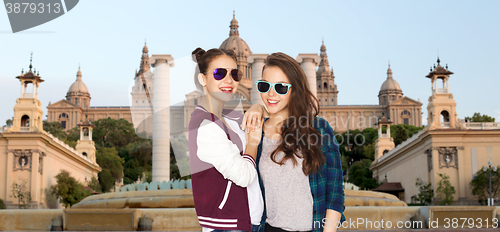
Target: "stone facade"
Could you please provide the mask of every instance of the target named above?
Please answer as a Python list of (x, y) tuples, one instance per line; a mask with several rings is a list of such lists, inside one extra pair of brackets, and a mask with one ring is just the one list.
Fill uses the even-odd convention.
[[(55, 177), (62, 169), (70, 172), (73, 177), (83, 183), (96, 176), (102, 169), (96, 164), (94, 142), (78, 141), (77, 151), (43, 130), (42, 121), (43, 110), (41, 108), (41, 103), (38, 99), (38, 85), (44, 81), (32, 69), (30, 64), (30, 70), (17, 77), (21, 82), (21, 96), (17, 99), (17, 103), (14, 107), (14, 116), (12, 128), (2, 128), (0, 135), (0, 170), (4, 170), (0, 174), (0, 197), (5, 203), (8, 208), (18, 208), (18, 200), (12, 197), (12, 183), (20, 184), (25, 181), (27, 189), (33, 198), (28, 208), (61, 207), (60, 205), (46, 206), (44, 190), (56, 183)], [(27, 85), (33, 85), (33, 92), (27, 93)]]
[[(434, 190), (436, 192), (440, 178), (438, 174), (443, 173), (450, 176), (450, 180), (456, 191), (454, 199), (462, 204), (477, 204), (477, 198), (472, 195), (472, 189), (468, 186), (475, 174), (490, 161), (496, 166), (500, 163), (500, 123), (470, 123), (457, 119), (456, 104), (453, 95), (449, 90), (449, 79), (452, 72), (440, 65), (438, 59), (438, 65), (427, 77), (431, 79), (432, 91), (427, 108), (429, 113), (428, 118), (428, 125), (421, 131), (386, 153), (376, 158), (370, 168), (373, 172), (375, 178), (381, 181), (387, 176), (388, 182), (400, 182), (404, 189), (404, 198), (406, 202), (411, 202), (413, 197), (420, 192), (415, 184), (418, 177), (425, 183), (431, 183)], [(438, 88), (437, 83), (440, 79), (443, 83), (443, 88)]]

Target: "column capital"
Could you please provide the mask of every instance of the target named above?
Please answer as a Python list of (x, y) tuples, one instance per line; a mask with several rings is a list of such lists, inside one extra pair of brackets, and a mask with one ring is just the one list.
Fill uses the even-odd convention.
[(170, 65), (170, 67), (174, 67), (175, 63), (174, 62), (174, 58), (170, 55), (153, 55), (148, 59), (150, 59), (150, 63), (151, 63), (153, 67), (157, 67), (156, 66), (161, 64), (166, 63)]
[(301, 63), (304, 62), (311, 61), (316, 65), (318, 65), (321, 60), (320, 56), (318, 54), (312, 53), (300, 53), (296, 58), (297, 62)]
[(247, 62), (248, 64), (252, 64), (252, 63), (260, 61), (264, 62), (267, 57), (270, 54), (253, 54), (248, 57)]

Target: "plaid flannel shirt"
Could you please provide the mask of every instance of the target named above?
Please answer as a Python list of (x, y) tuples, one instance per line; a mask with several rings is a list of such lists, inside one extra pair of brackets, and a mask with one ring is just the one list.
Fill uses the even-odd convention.
[[(331, 209), (341, 213), (341, 223), (345, 221), (344, 210), (345, 209), (344, 202), (343, 175), (341, 164), (341, 157), (338, 143), (334, 135), (334, 131), (325, 119), (317, 117), (314, 121), (314, 128), (318, 130), (322, 136), (321, 151), (326, 156), (326, 161), (320, 169), (315, 173), (309, 176), (309, 182), (313, 199), (313, 217), (312, 228), (313, 232), (319, 232), (323, 230), (323, 226), (336, 226), (335, 222), (323, 222), (327, 209)], [(265, 221), (267, 217), (266, 213), (265, 198), (265, 191), (262, 180), (260, 177), (259, 163), (262, 150), (262, 140), (258, 148), (256, 163), (259, 177), (259, 182), (262, 192), (264, 200), (264, 211), (261, 222), (261, 231), (264, 231)], [(264, 133), (263, 131), (262, 139), (264, 138)]]

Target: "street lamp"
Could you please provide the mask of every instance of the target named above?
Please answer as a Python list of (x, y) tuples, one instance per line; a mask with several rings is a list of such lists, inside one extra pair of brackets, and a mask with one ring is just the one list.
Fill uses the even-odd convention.
[[(488, 206), (492, 206), (493, 204), (492, 199), (493, 201), (492, 196), (492, 187), (491, 174), (492, 176), (491, 169), (491, 161), (488, 162), (489, 170), (489, 192), (490, 196), (488, 200)], [(497, 166), (493, 167), (493, 171), (495, 172), (497, 171), (497, 167), (495, 167)], [(483, 167), (483, 171), (486, 172), (487, 168), (485, 167)]]

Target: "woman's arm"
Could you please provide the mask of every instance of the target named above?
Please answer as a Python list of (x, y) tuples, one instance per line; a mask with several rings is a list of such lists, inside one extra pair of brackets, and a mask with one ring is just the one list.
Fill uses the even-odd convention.
[(246, 149), (254, 154), (240, 156), (240, 151), (236, 145), (227, 138), (227, 134), (216, 124), (208, 120), (206, 120), (201, 123), (196, 137), (197, 149), (196, 154), (200, 160), (211, 164), (226, 178), (232, 181), (239, 186), (246, 187), (254, 180), (256, 173), (256, 163), (255, 161), (256, 151), (251, 151), (248, 147), (256, 145), (249, 144)]
[(247, 133), (248, 133), (255, 130), (263, 119), (269, 117), (269, 114), (267, 110), (263, 105), (259, 104), (254, 104), (245, 112), (243, 120), (241, 126), (242, 130), (245, 130), (247, 127)]
[(340, 225), (341, 215), (342, 214), (332, 209), (328, 209), (326, 210), (326, 214), (325, 216), (326, 222), (324, 225), (323, 232), (336, 232), (337, 230), (337, 225)]
[(329, 138), (329, 143), (325, 153), (326, 158), (327, 162), (327, 172), (326, 195), (326, 209), (327, 207), (326, 218), (327, 222), (331, 224), (330, 228), (325, 228), (324, 232), (325, 231), (331, 232), (332, 231), (336, 231), (336, 226), (344, 220), (346, 219), (342, 217), (345, 208), (344, 203), (343, 174), (341, 164), (341, 157), (338, 143), (335, 137), (333, 130), (329, 124), (325, 120), (325, 130), (327, 138)]

